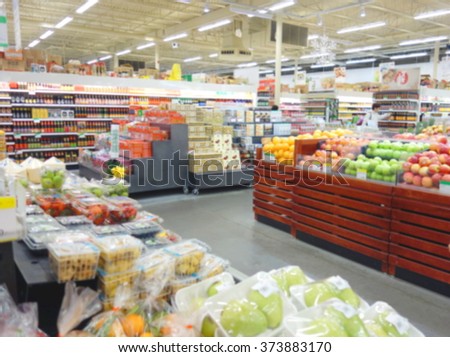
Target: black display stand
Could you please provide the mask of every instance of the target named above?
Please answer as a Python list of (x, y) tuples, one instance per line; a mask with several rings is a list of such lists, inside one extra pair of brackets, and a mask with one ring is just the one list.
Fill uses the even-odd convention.
[(0, 284), (6, 284), (7, 287), (12, 297), (17, 301), (16, 273), (13, 254), (13, 242), (6, 242), (4, 243), (0, 243)]

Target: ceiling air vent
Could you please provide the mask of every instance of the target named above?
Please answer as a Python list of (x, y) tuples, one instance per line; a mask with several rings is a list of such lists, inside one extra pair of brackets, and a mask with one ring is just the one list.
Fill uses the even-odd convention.
[(236, 19), (233, 24), (233, 31), (223, 37), (223, 44), (221, 49), (219, 53), (219, 58), (220, 60), (236, 62), (243, 62), (248, 61), (253, 59), (253, 55), (252, 51), (247, 48), (244, 44), (248, 38), (248, 32), (244, 30), (242, 21)]

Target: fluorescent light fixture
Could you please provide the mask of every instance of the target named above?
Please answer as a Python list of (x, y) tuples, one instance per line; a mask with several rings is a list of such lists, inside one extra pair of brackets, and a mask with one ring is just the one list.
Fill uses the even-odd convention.
[(153, 42), (148, 43), (143, 45), (141, 45), (136, 48), (137, 50), (141, 50), (151, 47), (155, 46), (155, 43)]
[(41, 24), (42, 27), (51, 29), (55, 28), (55, 26), (51, 24), (45, 23)]
[(39, 37), (43, 40), (51, 36), (54, 32), (55, 31), (49, 30), (47, 31)]
[[(268, 60), (264, 63), (271, 64), (276, 62), (276, 60), (274, 59), (270, 59), (272, 60)], [(289, 58), (283, 58), (282, 57), (281, 62), (285, 62), (289, 61)]]
[(209, 6), (208, 8), (208, 4), (205, 4), (203, 12), (205, 13), (209, 13), (210, 11)]
[(353, 64), (366, 63), (375, 62), (376, 60), (376, 58), (365, 58), (367, 59), (350, 60), (345, 63), (348, 65)]
[(313, 54), (301, 56), (300, 59), (307, 59), (321, 57), (329, 55), (329, 53), (322, 53), (318, 54)]
[(33, 48), (34, 47), (40, 43), (40, 40), (35, 40), (31, 42), (28, 46), (29, 48)]
[(219, 56), (219, 54), (217, 53), (213, 53), (209, 55), (209, 58), (215, 58)]
[(98, 3), (98, 0), (88, 0), (85, 4), (79, 7), (76, 11), (76, 13), (81, 14), (82, 14), (97, 3)]
[(315, 34), (311, 35), (308, 36), (308, 41), (311, 40), (313, 40), (319, 38), (319, 35)]
[(408, 58), (421, 57), (428, 56), (428, 53), (426, 52), (415, 52), (417, 53), (413, 53), (401, 55), (395, 55), (390, 57), (390, 59), (394, 60), (397, 59), (403, 59)]
[(314, 68), (318, 68), (333, 67), (337, 65), (333, 63), (329, 63), (327, 64), (319, 64), (311, 65), (310, 67), (314, 69)]
[(287, 68), (282, 68), (281, 71), (284, 72), (295, 71), (296, 69), (299, 70), (303, 68), (301, 67), (285, 67)]
[(289, 1), (284, 1), (273, 5), (270, 7), (269, 8), (270, 11), (274, 12), (282, 9), (287, 7), (295, 5), (295, 1), (293, 0), (287, 0)]
[(127, 54), (131, 52), (131, 50), (127, 49), (128, 50), (124, 50), (116, 53), (116, 56), (119, 56)]
[(383, 46), (379, 45), (372, 45), (374, 46), (369, 46), (357, 48), (349, 49), (345, 50), (344, 53), (352, 53), (368, 51), (376, 50), (381, 48)]
[(90, 64), (88, 65), (96, 63), (99, 61), (97, 59), (93, 59), (93, 60), (87, 62), (87, 64)]
[(261, 74), (267, 74), (272, 73), (275, 71), (273, 70), (263, 70), (258, 72)]
[(247, 17), (252, 18), (256, 15), (251, 14), (247, 14)]
[(268, 10), (262, 9), (256, 11), (259, 13), (262, 14), (267, 14), (268, 12)]
[(420, 14), (414, 17), (414, 19), (418, 20), (423, 19), (446, 15), (450, 14), (450, 9), (440, 9), (442, 10), (438, 10)]
[(202, 32), (217, 28), (223, 26), (227, 25), (231, 23), (231, 20), (229, 19), (225, 19), (227, 20), (223, 20), (207, 25), (203, 26), (198, 29), (199, 32)]
[(100, 62), (101, 61), (107, 60), (112, 58), (112, 55), (109, 55), (99, 58)]
[(386, 25), (386, 23), (382, 21), (378, 22), (377, 22), (366, 24), (367, 25), (356, 26), (345, 28), (342, 29), (337, 31), (337, 34), (342, 34), (351, 32), (355, 32), (364, 30), (376, 28), (381, 27)]
[(317, 26), (322, 26), (323, 24), (323, 19), (321, 14), (318, 14), (317, 17)]
[(172, 35), (167, 37), (162, 41), (167, 42), (169, 42), (170, 41), (179, 39), (187, 37), (189, 35), (186, 33), (179, 33), (181, 34)]
[(360, 15), (360, 17), (366, 17), (366, 13), (365, 8), (364, 6), (361, 6)]
[(62, 28), (73, 20), (73, 17), (67, 16), (69, 17), (67, 17), (62, 20), (57, 24), (56, 23), (55, 28), (60, 29)]
[(184, 62), (186, 63), (188, 62), (192, 62), (197, 61), (202, 59), (202, 57), (201, 56), (197, 56), (197, 57), (188, 58), (184, 59), (183, 63)]
[(259, 64), (256, 62), (251, 62), (247, 63), (240, 64), (236, 67), (243, 68), (256, 66)]
[(419, 44), (431, 42), (436, 42), (444, 40), (447, 40), (448, 37), (446, 36), (434, 36), (436, 37), (431, 37), (423, 39), (412, 40), (404, 41), (399, 43), (400, 46), (405, 46)]

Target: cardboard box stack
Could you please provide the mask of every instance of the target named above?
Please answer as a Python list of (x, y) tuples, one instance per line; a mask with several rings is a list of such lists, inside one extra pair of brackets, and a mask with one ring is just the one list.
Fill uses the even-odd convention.
[(189, 146), (189, 168), (190, 172), (199, 173), (215, 172), (219, 171), (240, 169), (241, 165), (239, 150), (233, 150), (232, 140), (233, 128), (230, 126), (224, 126), (223, 121), (224, 113), (220, 110), (200, 108), (194, 105), (172, 104), (171, 109), (176, 110), (186, 117), (186, 123), (188, 124)]

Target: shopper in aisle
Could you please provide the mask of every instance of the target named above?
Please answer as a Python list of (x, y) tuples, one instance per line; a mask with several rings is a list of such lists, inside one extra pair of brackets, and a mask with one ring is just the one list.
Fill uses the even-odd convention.
[(378, 129), (380, 120), (386, 120), (390, 118), (392, 114), (388, 113), (383, 115), (379, 114), (380, 109), (381, 105), (377, 103), (376, 103), (372, 105), (372, 111), (366, 114), (362, 123), (362, 129), (364, 130), (365, 128)]

